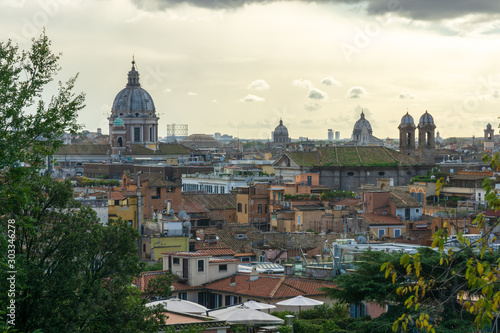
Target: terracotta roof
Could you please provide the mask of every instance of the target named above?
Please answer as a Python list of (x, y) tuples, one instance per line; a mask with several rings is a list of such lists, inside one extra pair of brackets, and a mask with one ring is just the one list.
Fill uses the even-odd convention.
[(70, 145), (63, 145), (58, 148), (54, 154), (55, 155), (106, 155), (111, 154), (111, 145), (93, 144), (72, 144)]
[(393, 203), (394, 204), (396, 208), (422, 207), (422, 204), (419, 203), (416, 198), (412, 197), (409, 192), (401, 191), (391, 191), (389, 201)]
[(222, 194), (190, 194), (182, 193), (182, 197), (185, 204), (201, 204), (209, 210), (234, 209), (236, 206), (236, 193)]
[(111, 192), (111, 196), (110, 199), (113, 200), (123, 200), (127, 198), (120, 192)]
[(133, 284), (137, 286), (137, 287), (140, 291), (144, 292), (149, 284), (150, 280), (155, 278), (159, 275), (163, 275), (169, 271), (149, 271), (147, 272), (142, 272), (141, 275), (133, 280)]
[[(300, 295), (309, 296), (320, 295), (324, 295), (324, 292), (319, 291), (319, 288), (326, 287), (330, 287), (334, 286), (331, 282), (319, 281), (308, 279), (293, 278), (285, 276), (267, 275), (260, 274), (257, 280), (251, 281), (249, 274), (238, 274), (213, 282), (204, 285), (206, 289), (216, 291), (224, 292), (261, 298), (272, 298), (277, 299), (294, 297)], [(234, 277), (234, 286), (231, 282)]]
[(375, 225), (404, 225), (404, 222), (402, 222), (398, 219), (390, 215), (379, 215), (371, 213), (363, 213), (361, 214), (360, 214), (364, 219), (368, 225), (372, 226)]
[(249, 253), (238, 253), (233, 256), (237, 257), (250, 256), (254, 256), (255, 254), (251, 252), (247, 252)]
[(204, 287), (200, 285), (201, 286), (191, 286), (186, 283), (178, 281), (174, 275), (174, 279), (172, 282), (172, 286), (174, 287), (173, 292), (178, 292), (192, 290), (203, 289)]
[(334, 202), (333, 201), (333, 205), (337, 205), (348, 206), (354, 205), (360, 202), (360, 200), (358, 199), (341, 199), (341, 200)]
[(232, 249), (226, 248), (211, 248), (207, 249), (200, 249), (196, 251), (200, 253), (205, 253), (211, 256), (233, 256), (236, 254)]
[(153, 150), (145, 147), (141, 145), (133, 145), (121, 154), (125, 155), (186, 155), (190, 154), (195, 151), (180, 144), (174, 143), (160, 143), (158, 146), (158, 150)]
[(216, 263), (233, 262), (240, 262), (240, 260), (236, 259), (211, 259), (210, 258), (209, 263)]
[(406, 155), (385, 147), (378, 147), (372, 146), (362, 147), (337, 146), (333, 147), (328, 147), (318, 148), (312, 152), (289, 152), (285, 154), (300, 166), (383, 166), (414, 165), (419, 164), (418, 160), (411, 156)]
[(188, 252), (172, 252), (168, 253), (162, 253), (172, 255), (186, 257), (205, 257), (210, 256), (210, 255), (206, 253)]
[[(182, 184), (167, 180), (155, 177), (152, 177), (147, 179), (147, 186), (150, 187), (167, 187), (165, 186), (172, 187), (180, 187), (183, 185)], [(141, 183), (142, 185), (142, 180)]]

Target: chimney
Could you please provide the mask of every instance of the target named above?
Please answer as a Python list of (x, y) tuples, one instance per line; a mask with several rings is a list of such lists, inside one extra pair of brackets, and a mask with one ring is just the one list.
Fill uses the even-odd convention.
[(234, 286), (236, 285), (236, 281), (235, 276), (234, 274), (231, 278), (229, 286)]
[(259, 275), (255, 266), (254, 267), (253, 265), (252, 270), (250, 274), (250, 281), (254, 281), (258, 279), (259, 277)]

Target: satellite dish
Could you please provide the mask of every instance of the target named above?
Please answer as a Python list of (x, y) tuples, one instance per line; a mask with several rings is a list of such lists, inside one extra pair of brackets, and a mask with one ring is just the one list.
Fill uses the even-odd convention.
[(296, 256), (295, 259), (295, 261), (301, 261), (301, 257), (300, 256)]
[(265, 244), (269, 244), (270, 242), (269, 238), (266, 237), (264, 240)]
[(258, 240), (257, 242), (257, 246), (260, 247), (262, 247), (264, 245), (264, 241), (262, 240)]
[(172, 209), (170, 209), (169, 213), (170, 215), (174, 215), (174, 210)]
[(357, 237), (357, 242), (360, 244), (366, 244), (367, 242), (367, 238), (364, 236), (361, 235)]
[(254, 242), (253, 241), (248, 244), (253, 248), (254, 246)]
[(189, 217), (185, 210), (181, 210), (180, 212), (179, 210), (178, 217), (183, 220), (185, 219), (188, 219)]

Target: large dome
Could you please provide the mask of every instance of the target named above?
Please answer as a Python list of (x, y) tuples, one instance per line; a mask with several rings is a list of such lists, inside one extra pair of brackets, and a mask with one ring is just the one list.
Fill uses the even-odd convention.
[(112, 108), (112, 112), (114, 113), (155, 112), (155, 107), (152, 99), (147, 91), (141, 88), (139, 81), (139, 74), (135, 68), (135, 61), (132, 61), (132, 68), (128, 75), (128, 82), (125, 88), (120, 91), (115, 97)]
[(434, 124), (434, 121), (432, 116), (426, 111), (420, 118), (419, 125)]
[(186, 137), (180, 141), (180, 145), (181, 144), (189, 148), (196, 149), (221, 148), (222, 144), (220, 143), (212, 137), (208, 135), (204, 134), (193, 134)]
[(414, 120), (412, 116), (407, 112), (407, 114), (402, 117), (401, 121), (401, 125), (414, 125)]
[(361, 117), (354, 125), (354, 130), (362, 130), (363, 127), (365, 127), (369, 130), (372, 130), (371, 125), (369, 121), (365, 119), (364, 113), (362, 110)]
[(275, 128), (274, 133), (276, 135), (284, 135), (288, 136), (288, 132), (287, 127), (286, 128), (283, 124), (283, 122), (280, 118), (280, 122), (279, 125)]

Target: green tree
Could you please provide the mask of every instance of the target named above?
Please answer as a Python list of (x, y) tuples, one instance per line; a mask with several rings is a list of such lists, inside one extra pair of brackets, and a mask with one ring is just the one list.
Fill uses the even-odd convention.
[[(77, 111), (83, 107), (83, 94), (76, 95), (72, 92), (76, 78), (71, 79), (65, 84), (59, 84), (59, 92), (45, 104), (42, 95), (43, 89), (52, 79), (58, 70), (58, 57), (51, 52), (49, 39), (44, 34), (34, 40), (31, 50), (27, 52), (21, 51), (10, 42), (0, 43), (0, 165), (0, 217), (2, 222), (0, 226), (0, 264), (2, 275), (0, 282), (0, 309), (6, 309), (11, 300), (15, 300), (15, 328), (26, 333), (40, 329), (44, 332), (155, 332), (164, 318), (159, 309), (150, 309), (144, 306), (146, 301), (132, 284), (134, 276), (139, 275), (142, 266), (139, 260), (137, 244), (139, 235), (134, 229), (121, 222), (111, 222), (107, 227), (100, 224), (94, 211), (80, 206), (73, 198), (71, 182), (57, 182), (48, 175), (39, 175), (45, 157), (50, 156), (61, 143), (62, 133), (78, 131), (76, 120)], [(15, 276), (15, 298), (8, 294), (10, 284), (6, 277)], [(170, 290), (163, 284), (157, 293), (164, 295)], [(14, 260), (3, 254), (16, 252)]]

